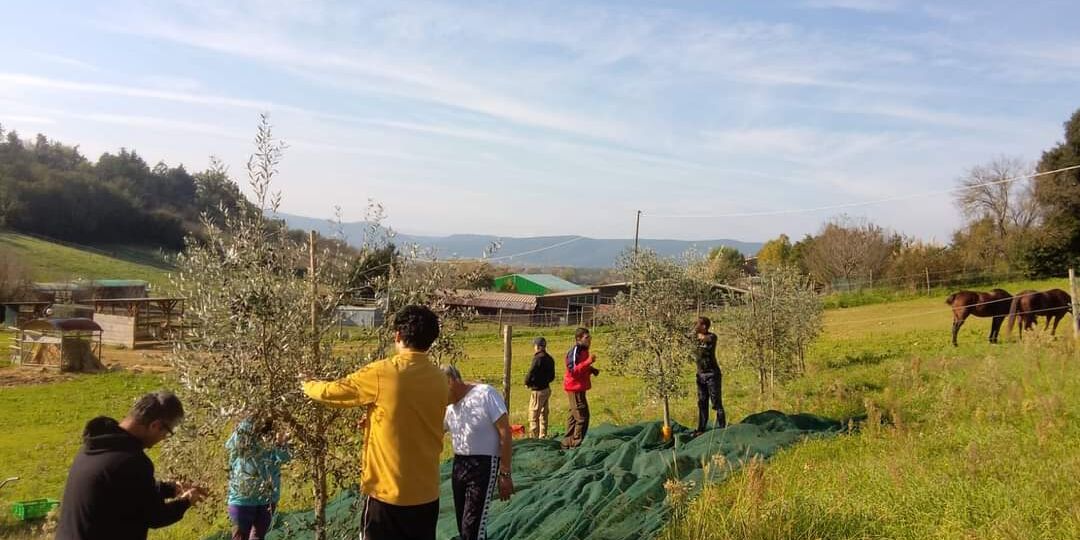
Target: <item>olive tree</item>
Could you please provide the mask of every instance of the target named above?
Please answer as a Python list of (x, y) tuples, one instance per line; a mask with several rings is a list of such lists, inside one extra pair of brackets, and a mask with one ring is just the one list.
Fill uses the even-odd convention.
[(705, 283), (693, 277), (687, 264), (660, 257), (652, 250), (644, 250), (639, 253), (629, 252), (622, 254), (618, 262), (619, 272), (632, 284), (630, 293), (619, 294), (609, 317), (614, 324), (610, 352), (614, 373), (638, 377), (644, 382), (647, 397), (663, 403), (664, 426), (670, 430), (669, 398), (685, 395), (684, 373), (694, 352), (696, 345), (691, 336), (694, 309), (706, 290)]
[[(361, 409), (331, 409), (311, 401), (301, 392), (300, 379), (336, 379), (392, 352), (391, 313), (409, 303), (427, 304), (443, 315), (443, 333), (433, 348), (433, 361), (456, 360), (465, 354), (455, 338), (460, 323), (440, 305), (440, 290), (453, 279), (453, 266), (419, 260), (419, 250), (412, 246), (397, 256), (386, 257), (392, 234), (374, 225), (359, 248), (348, 249), (344, 242), (300, 236), (273, 217), (281, 200), (270, 188), (285, 146), (274, 138), (268, 121), (264, 115), (255, 140), (256, 149), (246, 167), (254, 204), (225, 209), (205, 219), (200, 237), (188, 239), (186, 251), (179, 257), (173, 284), (186, 303), (185, 321), (191, 328), (171, 356), (187, 412), (183, 429), (170, 442), (166, 460), (173, 474), (214, 488), (215, 496), (222, 496), (228, 473), (223, 444), (229, 424), (250, 415), (272, 418), (275, 428), (291, 433), (293, 464), (287, 472), (287, 481), (308, 483), (315, 519), (310, 525), (317, 539), (327, 539), (326, 504), (333, 491), (353, 487), (360, 473)], [(387, 314), (384, 326), (356, 331), (343, 344), (335, 309), (353, 297), (357, 289), (373, 295)], [(382, 221), (382, 208), (374, 204), (368, 221)]]
[(805, 350), (821, 332), (823, 307), (808, 279), (788, 265), (764, 271), (743, 304), (727, 310), (724, 319), (726, 332), (730, 335), (734, 351), (740, 363), (754, 369), (758, 376), (760, 392), (763, 397), (777, 382), (805, 372)]

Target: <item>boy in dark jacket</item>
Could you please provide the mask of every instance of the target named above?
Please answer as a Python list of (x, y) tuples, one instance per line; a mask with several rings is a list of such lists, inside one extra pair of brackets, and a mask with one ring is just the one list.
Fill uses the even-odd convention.
[(563, 449), (579, 447), (587, 432), (589, 423), (589, 410), (586, 393), (591, 387), (591, 376), (599, 374), (599, 370), (593, 367), (596, 357), (590, 353), (591, 336), (587, 328), (578, 328), (575, 333), (575, 344), (568, 352), (565, 359), (566, 369), (564, 377), (564, 389), (568, 395), (570, 406), (570, 413), (567, 426), (567, 435), (561, 443)]
[(722, 400), (722, 373), (716, 358), (717, 335), (710, 332), (711, 322), (708, 317), (699, 317), (694, 331), (697, 342), (695, 361), (697, 369), (696, 379), (698, 399), (698, 425), (694, 435), (699, 435), (707, 429), (709, 417), (709, 406), (711, 401), (712, 407), (716, 412), (716, 428), (726, 428), (726, 416)]
[(83, 433), (84, 443), (69, 472), (62, 501), (56, 539), (61, 540), (146, 540), (148, 529), (165, 527), (179, 521), (190, 506), (201, 500), (205, 491), (195, 486), (154, 480), (154, 465), (144, 452), (171, 435), (183, 418), (183, 408), (178, 398), (171, 392), (161, 391), (141, 397), (121, 422), (103, 416), (92, 419), (86, 426)]
[(534, 340), (534, 355), (532, 364), (525, 380), (525, 384), (531, 391), (529, 408), (530, 428), (530, 433), (533, 438), (546, 438), (549, 416), (550, 383), (554, 380), (554, 360), (546, 351), (546, 338), (537, 336)]

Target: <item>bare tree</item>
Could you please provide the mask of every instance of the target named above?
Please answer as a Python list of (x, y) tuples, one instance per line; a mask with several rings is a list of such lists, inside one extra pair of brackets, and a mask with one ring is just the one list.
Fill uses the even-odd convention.
[(1034, 172), (1034, 167), (1020, 158), (1001, 156), (986, 164), (974, 167), (963, 177), (958, 180), (959, 190), (955, 197), (955, 203), (966, 219), (966, 226), (957, 233), (958, 244), (965, 260), (975, 261), (982, 266), (988, 266), (1003, 262), (1011, 267), (1030, 239), (1030, 234), (1038, 223), (1040, 208), (1033, 190), (1033, 184), (1023, 177)]
[(29, 292), (31, 282), (28, 269), (10, 249), (5, 247), (0, 247), (0, 300), (22, 300), (24, 295)]
[(1020, 178), (1033, 172), (1034, 167), (1020, 158), (1001, 156), (986, 164), (974, 167), (958, 181), (960, 190), (956, 196), (955, 203), (967, 219), (971, 221), (987, 218), (991, 220), (999, 238), (1003, 239), (1007, 237), (1012, 229), (1025, 230), (1035, 223), (1037, 216), (1037, 207), (1034, 203), (1030, 184)]
[(824, 284), (832, 284), (839, 279), (845, 282), (872, 280), (874, 276), (881, 276), (888, 265), (890, 257), (897, 245), (896, 239), (887, 233), (885, 229), (864, 219), (854, 219), (847, 216), (839, 216), (828, 221), (810, 245), (806, 257), (805, 263), (813, 278)]

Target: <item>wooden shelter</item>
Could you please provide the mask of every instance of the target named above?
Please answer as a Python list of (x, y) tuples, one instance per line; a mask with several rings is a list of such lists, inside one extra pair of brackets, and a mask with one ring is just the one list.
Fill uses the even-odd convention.
[(169, 341), (179, 338), (183, 330), (183, 299), (170, 297), (152, 297), (150, 298), (125, 298), (97, 299), (90, 302), (94, 308), (94, 320), (99, 323), (104, 330), (104, 341), (111, 345), (120, 345), (134, 349), (139, 343)]
[(102, 350), (102, 328), (91, 319), (81, 318), (72, 319), (38, 319), (28, 322), (20, 328), (12, 349), (12, 362), (16, 364), (54, 368), (63, 371), (93, 372), (102, 370), (101, 356)]
[(4, 325), (17, 328), (32, 320), (46, 317), (46, 311), (52, 303), (45, 301), (39, 301), (30, 300), (26, 301), (13, 301), (0, 303), (0, 319)]
[(50, 282), (34, 283), (32, 287), (32, 293), (36, 300), (62, 304), (68, 303), (87, 304), (92, 300), (101, 299), (113, 299), (144, 298), (148, 297), (149, 283), (142, 280), (110, 279), (78, 280), (67, 282)]

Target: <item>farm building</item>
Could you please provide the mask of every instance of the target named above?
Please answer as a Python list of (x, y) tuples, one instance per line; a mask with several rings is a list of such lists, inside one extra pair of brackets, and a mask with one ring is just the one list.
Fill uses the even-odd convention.
[(133, 298), (144, 298), (148, 296), (149, 282), (140, 280), (109, 279), (111, 280), (80, 280), (68, 282), (34, 283), (32, 288), (34, 300), (62, 304), (85, 304), (93, 300), (102, 299)]
[[(538, 298), (538, 309), (542, 312), (557, 312), (580, 321), (583, 313), (587, 312), (592, 313), (600, 302), (597, 291), (593, 289), (582, 288), (575, 290), (546, 294)], [(580, 324), (580, 322), (568, 322), (565, 324)]]
[(541, 296), (551, 294), (585, 289), (586, 288), (550, 274), (511, 274), (495, 278), (493, 287), (495, 291)]
[(446, 294), (443, 301), (448, 306), (472, 309), (481, 319), (497, 322), (524, 325), (551, 326), (584, 324), (591, 323), (596, 309), (596, 292), (590, 289), (578, 289), (571, 291), (544, 295), (540, 296), (527, 294), (487, 291), (457, 290)]
[(353, 306), (349, 305), (336, 308), (335, 315), (339, 326), (344, 327), (376, 327), (382, 325), (384, 321), (384, 316), (382, 308), (371, 306)]
[(537, 296), (526, 294), (486, 291), (455, 290), (444, 295), (443, 301), (448, 306), (470, 308), (480, 315), (493, 315), (497, 316), (501, 314), (514, 315), (533, 314), (537, 307)]
[(103, 369), (101, 361), (102, 328), (91, 319), (81, 318), (71, 319), (39, 319), (28, 322), (21, 327), (12, 348), (12, 363), (56, 368), (62, 371), (98, 371)]
[(631, 287), (631, 282), (625, 281), (627, 282), (620, 282), (598, 285), (593, 288), (597, 291), (600, 304), (609, 304), (614, 303), (615, 298), (621, 293), (628, 294)]
[(8, 302), (0, 303), (0, 322), (3, 326), (10, 327), (18, 327), (32, 320), (46, 317), (46, 311), (51, 304), (50, 302), (36, 301), (19, 301), (17, 302)]
[(93, 319), (103, 327), (103, 341), (108, 344), (134, 348), (141, 343), (155, 343), (176, 339), (183, 330), (183, 298), (149, 298), (103, 298), (90, 301), (94, 311)]

